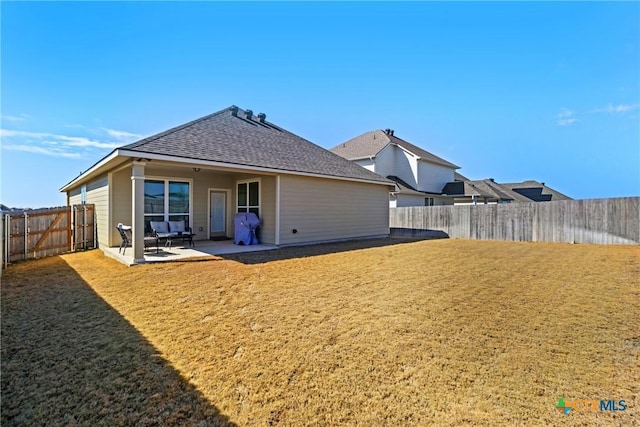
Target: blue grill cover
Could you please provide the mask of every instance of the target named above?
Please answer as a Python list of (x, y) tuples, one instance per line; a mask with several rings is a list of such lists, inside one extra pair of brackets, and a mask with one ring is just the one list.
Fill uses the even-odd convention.
[(253, 213), (249, 212), (249, 213), (242, 212), (236, 214), (234, 217), (234, 226), (235, 230), (234, 235), (234, 244), (238, 244), (251, 245), (260, 243), (256, 235), (256, 230), (260, 224), (258, 217)]

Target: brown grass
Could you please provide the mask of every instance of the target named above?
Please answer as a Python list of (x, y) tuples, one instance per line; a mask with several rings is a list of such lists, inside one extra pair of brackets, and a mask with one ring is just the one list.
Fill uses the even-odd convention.
[[(640, 422), (640, 247), (439, 240), (415, 242), (355, 250), (349, 244), (289, 249), (216, 260), (125, 267), (95, 251), (18, 264), (5, 271), (2, 283), (2, 425), (24, 421), (43, 425), (73, 419), (80, 423), (123, 424), (140, 419), (163, 424), (210, 424), (232, 422), (242, 425), (360, 424), (365, 425), (628, 425)], [(560, 395), (566, 399), (626, 399), (628, 410), (620, 413), (558, 413), (553, 407)]]

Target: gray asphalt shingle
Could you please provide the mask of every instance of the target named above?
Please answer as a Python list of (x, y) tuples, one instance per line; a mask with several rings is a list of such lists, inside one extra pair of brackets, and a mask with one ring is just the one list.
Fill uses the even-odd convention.
[(246, 110), (238, 109), (237, 115), (232, 114), (233, 106), (122, 147), (121, 149), (130, 151), (165, 155), (188, 159), (220, 162), (232, 165), (262, 167), (284, 171), (316, 174), (337, 177), (391, 183), (383, 177), (353, 163), (267, 121), (260, 122), (257, 116), (247, 119)]

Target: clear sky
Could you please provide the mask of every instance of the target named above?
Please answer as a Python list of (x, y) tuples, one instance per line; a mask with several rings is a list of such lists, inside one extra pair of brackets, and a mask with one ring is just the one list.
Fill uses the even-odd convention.
[(499, 183), (536, 179), (574, 198), (640, 196), (640, 2), (539, 3), (507, 2), (314, 3), (126, 2), (55, 2), (33, 3), (2, 1), (1, 6), (1, 202), (14, 208), (64, 205), (67, 199), (57, 190), (117, 147), (233, 105), (267, 114), (267, 119), (327, 149), (369, 130), (392, 128), (396, 135), (462, 167), (459, 172), (472, 179), (495, 178)]

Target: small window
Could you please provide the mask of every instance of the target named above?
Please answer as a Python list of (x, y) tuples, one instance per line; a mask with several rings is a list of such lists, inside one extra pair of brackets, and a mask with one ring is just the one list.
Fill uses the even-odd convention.
[(425, 199), (424, 206), (434, 206), (434, 198), (428, 197), (426, 198)]
[(87, 188), (86, 184), (81, 186), (81, 204), (86, 204), (87, 202)]
[(260, 218), (260, 183), (257, 179), (256, 181), (240, 182), (237, 183), (237, 212), (250, 212), (254, 213)]

